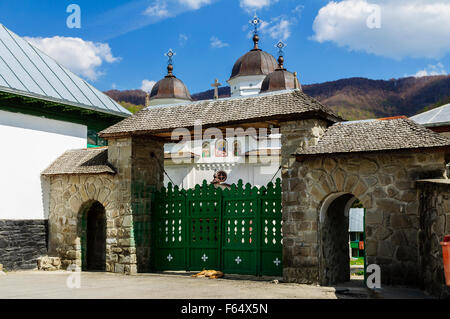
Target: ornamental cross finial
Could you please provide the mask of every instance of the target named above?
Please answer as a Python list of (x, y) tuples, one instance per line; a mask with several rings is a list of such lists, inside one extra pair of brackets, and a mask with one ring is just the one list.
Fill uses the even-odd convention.
[(219, 83), (218, 79), (215, 79), (214, 83), (210, 85), (213, 87), (214, 87), (214, 99), (218, 99), (219, 97), (219, 87), (223, 84)]
[(254, 18), (249, 22), (254, 26), (254, 34), (257, 34), (258, 32), (258, 27), (261, 23), (261, 21), (256, 14), (255, 12)]
[(164, 54), (167, 58), (168, 56), (168, 64), (171, 65), (173, 64), (173, 57), (177, 54), (171, 49), (170, 48), (168, 52)]
[(284, 55), (284, 51), (283, 50), (287, 45), (281, 40), (275, 45), (276, 49), (277, 47), (279, 51), (279, 56), (283, 56)]

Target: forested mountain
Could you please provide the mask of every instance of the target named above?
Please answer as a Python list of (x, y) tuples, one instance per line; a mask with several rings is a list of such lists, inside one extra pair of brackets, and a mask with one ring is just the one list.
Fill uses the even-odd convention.
[[(388, 80), (372, 80), (364, 78), (352, 78), (316, 84), (302, 86), (303, 91), (333, 109), (346, 118), (351, 120), (402, 115), (410, 116), (428, 109), (450, 102), (450, 76), (431, 76), (418, 78), (412, 77)], [(134, 111), (141, 108), (145, 103), (145, 93), (140, 90), (130, 90), (124, 91), (112, 90), (105, 93), (126, 107)], [(213, 90), (192, 94), (194, 100), (213, 99)], [(230, 97), (230, 87), (220, 87), (219, 92), (220, 98)]]

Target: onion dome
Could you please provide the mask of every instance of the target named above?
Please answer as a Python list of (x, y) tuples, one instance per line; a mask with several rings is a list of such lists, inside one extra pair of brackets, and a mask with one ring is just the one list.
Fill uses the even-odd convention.
[(191, 96), (187, 88), (184, 83), (173, 75), (173, 65), (169, 64), (167, 68), (168, 74), (161, 80), (156, 83), (153, 87), (150, 94), (150, 101), (157, 99), (171, 99), (192, 101)]
[(277, 67), (277, 63), (274, 57), (270, 54), (266, 52), (261, 50), (258, 46), (259, 38), (258, 34), (255, 33), (253, 37), (254, 47), (253, 49), (238, 59), (234, 65), (230, 79), (240, 76), (262, 75), (266, 75), (274, 71)]
[(300, 89), (300, 85), (296, 77), (296, 73), (292, 73), (288, 71), (284, 68), (284, 57), (280, 55), (278, 59), (278, 68), (268, 75), (267, 75), (262, 84), (260, 93), (292, 89)]

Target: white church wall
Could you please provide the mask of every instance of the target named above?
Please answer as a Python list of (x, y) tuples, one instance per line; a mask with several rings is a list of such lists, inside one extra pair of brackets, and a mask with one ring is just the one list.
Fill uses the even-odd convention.
[(41, 172), (66, 150), (70, 149), (85, 148), (87, 141), (87, 126), (12, 112), (0, 111), (0, 148), (2, 152), (0, 159), (0, 192), (1, 196), (0, 219), (46, 219), (43, 202), (49, 203), (45, 193), (45, 180), (41, 186)]
[(188, 102), (188, 101), (180, 99), (176, 99), (170, 98), (172, 99), (158, 99), (150, 100), (149, 107), (155, 108), (160, 107), (164, 107), (171, 104), (177, 104), (184, 103)]
[(240, 76), (232, 79), (228, 81), (231, 89), (231, 97), (247, 96), (259, 94), (262, 84), (262, 83), (266, 76), (264, 75), (253, 75), (251, 76)]
[[(188, 188), (189, 182), (189, 176), (191, 172), (192, 169), (192, 165), (165, 165), (165, 170), (167, 174), (167, 175), (164, 176), (164, 186), (167, 187), (169, 183), (170, 182), (179, 187), (180, 188)], [(170, 179), (166, 176), (169, 175)]]

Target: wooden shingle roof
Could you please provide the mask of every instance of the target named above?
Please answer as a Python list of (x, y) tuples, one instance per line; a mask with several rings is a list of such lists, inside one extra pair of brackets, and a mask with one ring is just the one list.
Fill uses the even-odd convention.
[(199, 120), (203, 127), (209, 127), (274, 120), (294, 120), (311, 116), (325, 119), (332, 123), (343, 120), (330, 109), (313, 98), (298, 90), (287, 90), (283, 91), (262, 94), (248, 97), (230, 98), (185, 103), (155, 108), (149, 107), (100, 132), (100, 136), (104, 138), (118, 136), (146, 134), (155, 134), (159, 132), (169, 132), (177, 128), (193, 128)]
[(382, 120), (375, 120), (348, 122), (337, 123), (329, 127), (316, 145), (308, 147), (296, 154), (299, 157), (314, 155), (333, 154), (363, 152), (371, 152), (391, 150), (419, 149), (442, 148), (450, 148), (450, 139), (444, 136), (434, 132), (418, 124), (411, 120), (403, 118), (398, 118)]
[(116, 174), (116, 172), (112, 165), (108, 163), (108, 149), (104, 147), (103, 148), (81, 149), (67, 151), (58, 158), (47, 168), (40, 174), (44, 175), (69, 175), (92, 174)]

